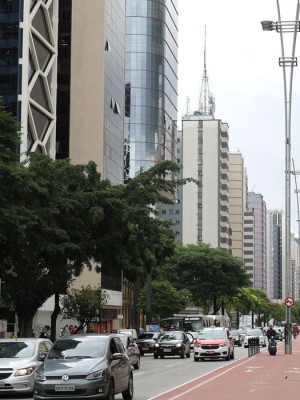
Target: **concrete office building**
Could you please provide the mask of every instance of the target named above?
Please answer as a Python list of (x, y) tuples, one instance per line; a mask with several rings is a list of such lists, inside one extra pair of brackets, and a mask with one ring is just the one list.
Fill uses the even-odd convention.
[[(57, 158), (70, 158), (73, 164), (85, 164), (90, 160), (95, 161), (103, 179), (109, 179), (113, 185), (123, 183), (124, 126), (125, 98), (125, 0), (89, 0), (89, 6), (81, 0), (66, 0), (60, 3), (59, 12), (58, 57), (58, 85), (57, 92), (58, 102), (57, 125)], [(119, 327), (118, 315), (122, 314), (122, 290), (123, 283), (121, 273), (103, 265), (101, 275), (93, 271), (84, 270), (83, 274), (74, 283), (75, 287), (100, 285), (109, 294), (108, 304), (101, 311), (99, 326), (94, 327), (95, 331), (108, 332)]]
[(176, 136), (177, 102), (177, 80), (178, 50), (177, 35), (178, 31), (177, 22), (178, 18), (177, 1), (173, 0), (126, 0), (126, 7), (126, 99), (125, 122), (125, 170), (124, 174), (125, 182), (159, 162), (167, 160), (174, 160), (174, 152)]
[(123, 182), (123, 128), (125, 100), (124, 60), (125, 54), (125, 0), (89, 0), (89, 5), (80, 0), (66, 0), (60, 3), (59, 14), (59, 49), (58, 92), (57, 149), (57, 158), (64, 158), (69, 157), (73, 163), (80, 163), (84, 164), (91, 160), (95, 161), (104, 179), (108, 179), (114, 184)]
[(253, 287), (262, 290), (266, 290), (266, 204), (264, 200), (262, 195), (257, 193), (252, 192), (248, 192), (248, 209), (253, 210), (255, 223), (254, 224), (254, 260), (253, 283)]
[(243, 261), (244, 256), (244, 212), (247, 206), (247, 176), (244, 164), (244, 159), (240, 153), (230, 153), (229, 156), (229, 222), (232, 233), (232, 255)]

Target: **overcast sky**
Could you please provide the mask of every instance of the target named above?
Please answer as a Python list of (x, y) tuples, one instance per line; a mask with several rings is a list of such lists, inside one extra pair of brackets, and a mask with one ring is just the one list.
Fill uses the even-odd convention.
[[(268, 209), (278, 209), (285, 210), (285, 136), (283, 70), (278, 64), (278, 59), (281, 55), (280, 34), (275, 31), (266, 32), (261, 29), (261, 20), (278, 21), (276, 0), (179, 0), (179, 95), (178, 106), (180, 118), (186, 111), (186, 100), (188, 96), (191, 111), (197, 110), (203, 72), (204, 34), (206, 24), (206, 61), (209, 80), (209, 87), (215, 98), (216, 105), (215, 118), (228, 123), (230, 152), (239, 152), (243, 155), (248, 175), (248, 190), (263, 194)], [(300, 66), (294, 69), (292, 111), (291, 150), (296, 170), (300, 170)], [(280, 0), (282, 21), (295, 20), (296, 14), (297, 0)], [(297, 212), (295, 188), (295, 178), (291, 175), (291, 230), (298, 236)], [(294, 36), (290, 33), (284, 33), (285, 56), (291, 56), (291, 47)], [(296, 55), (300, 63), (300, 33), (297, 38)], [(300, 175), (296, 181), (300, 189)], [(179, 130), (182, 125), (178, 123)]]

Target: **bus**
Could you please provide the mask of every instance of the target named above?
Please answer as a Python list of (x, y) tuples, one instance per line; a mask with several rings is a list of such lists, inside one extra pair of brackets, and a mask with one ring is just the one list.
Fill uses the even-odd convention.
[(227, 327), (230, 331), (231, 327), (231, 322), (229, 317), (224, 315), (215, 315), (193, 314), (175, 314), (171, 317), (165, 318), (160, 321), (160, 328), (164, 330), (182, 330), (186, 332), (200, 332), (203, 328), (208, 327), (214, 326), (219, 327)]

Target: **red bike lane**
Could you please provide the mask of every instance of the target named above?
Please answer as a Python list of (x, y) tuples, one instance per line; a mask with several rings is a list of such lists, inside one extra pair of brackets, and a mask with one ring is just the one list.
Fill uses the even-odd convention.
[[(278, 344), (277, 356), (270, 356), (265, 348), (257, 355), (233, 361), (214, 371), (206, 374), (187, 383), (162, 394), (152, 398), (156, 400), (223, 400), (262, 400), (265, 398), (282, 398), (298, 396), (300, 389), (300, 337), (292, 342), (292, 354), (284, 354), (284, 342)], [(197, 368), (200, 363), (194, 363), (194, 368)]]

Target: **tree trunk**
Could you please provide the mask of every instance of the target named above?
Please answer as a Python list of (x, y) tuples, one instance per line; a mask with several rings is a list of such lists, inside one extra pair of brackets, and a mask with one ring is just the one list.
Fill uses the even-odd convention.
[(59, 293), (55, 293), (55, 304), (53, 312), (51, 316), (51, 340), (54, 344), (54, 342), (56, 339), (56, 326), (57, 318), (60, 312), (59, 297)]
[(19, 327), (18, 337), (29, 338), (33, 336), (33, 331), (32, 327), (33, 323), (33, 318), (37, 310), (32, 311), (30, 310), (26, 310), (26, 314), (25, 315), (24, 310), (19, 311), (21, 312), (17, 312)]

